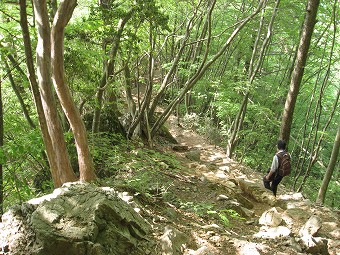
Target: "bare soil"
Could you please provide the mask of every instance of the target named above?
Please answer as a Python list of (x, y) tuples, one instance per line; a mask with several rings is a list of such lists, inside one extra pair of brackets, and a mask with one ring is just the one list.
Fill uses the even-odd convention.
[[(227, 158), (223, 149), (210, 144), (206, 139), (192, 130), (188, 130), (178, 125), (174, 116), (168, 120), (168, 128), (170, 132), (180, 145), (188, 147), (188, 151), (195, 151), (200, 153), (200, 161), (189, 160), (186, 156), (186, 152), (177, 152), (172, 150), (171, 146), (162, 146), (157, 149), (174, 153), (184, 166), (182, 172), (164, 172), (158, 180), (169, 184), (167, 188), (167, 199), (154, 197), (152, 201), (147, 202), (148, 215), (144, 215), (153, 225), (155, 237), (161, 239), (166, 227), (170, 226), (180, 231), (188, 239), (177, 254), (249, 254), (298, 254), (283, 248), (279, 249), (285, 253), (276, 253), (278, 245), (267, 240), (259, 240), (255, 243), (252, 236), (259, 231), (259, 227), (256, 223), (263, 212), (272, 207), (267, 204), (259, 203), (245, 196), (245, 194), (231, 192), (234, 179), (241, 178), (252, 180), (262, 186), (262, 178), (261, 174), (232, 160)], [(209, 213), (209, 211), (221, 212), (228, 209), (228, 202), (217, 199), (222, 195), (231, 200), (244, 197), (253, 205), (254, 216), (245, 218), (240, 215), (235, 217), (227, 213), (227, 223), (216, 213)], [(154, 253), (161, 254), (159, 250)]]

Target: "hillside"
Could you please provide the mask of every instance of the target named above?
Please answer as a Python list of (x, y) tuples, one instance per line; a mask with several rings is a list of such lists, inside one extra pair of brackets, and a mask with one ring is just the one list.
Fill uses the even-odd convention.
[[(158, 162), (163, 166), (163, 170), (140, 169), (140, 173), (129, 173), (123, 172), (117, 175), (114, 182), (104, 184), (113, 188), (104, 188), (100, 191), (92, 185), (70, 184), (45, 198), (32, 201), (15, 208), (6, 213), (0, 227), (0, 254), (47, 254), (91, 254), (134, 254), (169, 255), (173, 254), (198, 255), (238, 254), (242, 255), (271, 254), (340, 254), (340, 239), (339, 212), (315, 205), (300, 194), (290, 193), (280, 184), (277, 199), (262, 187), (262, 174), (225, 158), (223, 149), (208, 144), (206, 140), (194, 132), (176, 125), (174, 120), (170, 118), (169, 129), (179, 144), (156, 145), (159, 152), (175, 154), (182, 166), (181, 168), (172, 167), (169, 162)], [(134, 211), (122, 205), (113, 194), (118, 191), (118, 195), (139, 213), (134, 216)], [(121, 184), (123, 179), (127, 182), (140, 182), (135, 185), (126, 186)], [(148, 171), (148, 179), (143, 181), (143, 172)], [(144, 193), (139, 192), (144, 188), (137, 185), (145, 185)], [(100, 198), (100, 193), (105, 194), (104, 198)], [(90, 213), (92, 207), (94, 212), (93, 217)]]

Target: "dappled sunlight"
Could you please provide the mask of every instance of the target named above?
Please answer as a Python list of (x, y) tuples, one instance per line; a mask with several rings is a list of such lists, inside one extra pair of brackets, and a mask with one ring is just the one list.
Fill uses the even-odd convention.
[(293, 200), (300, 201), (304, 199), (303, 195), (301, 194), (303, 193), (288, 193), (281, 195), (278, 197), (282, 200)]
[(288, 228), (284, 226), (270, 227), (266, 226), (262, 226), (259, 231), (258, 233), (254, 234), (255, 239), (256, 238), (265, 239), (275, 239), (279, 238), (288, 237), (289, 236), (291, 232)]
[(218, 151), (217, 150), (214, 154), (209, 156), (208, 159), (210, 161), (215, 161), (221, 159), (223, 159), (225, 157), (224, 153)]
[(220, 165), (219, 170), (226, 172), (228, 172), (229, 174), (230, 170), (230, 166), (229, 166), (223, 165), (225, 166), (221, 166)]
[(243, 240), (234, 239), (233, 241), (235, 249), (236, 249), (237, 255), (261, 255), (258, 250), (265, 250), (265, 245), (260, 244)]
[(228, 177), (225, 173), (224, 171), (218, 170), (217, 172), (216, 170), (215, 176), (219, 178), (224, 179), (228, 178)]

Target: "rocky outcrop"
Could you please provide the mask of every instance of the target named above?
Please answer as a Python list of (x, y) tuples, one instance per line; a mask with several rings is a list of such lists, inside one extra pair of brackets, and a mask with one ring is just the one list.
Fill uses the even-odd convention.
[(238, 181), (239, 187), (243, 192), (256, 201), (262, 203), (275, 206), (263, 212), (258, 222), (260, 226), (259, 231), (252, 237), (259, 239), (264, 239), (273, 240), (273, 242), (278, 244), (283, 242), (287, 248), (297, 253), (308, 254), (327, 254), (336, 255), (340, 254), (340, 229), (338, 223), (340, 218), (338, 214), (328, 208), (315, 205), (309, 200), (304, 198), (301, 193), (293, 193), (280, 196), (276, 199), (267, 191), (258, 184), (258, 183), (240, 179)]
[(129, 254), (150, 254), (151, 242), (148, 240), (151, 228), (148, 222), (143, 219), (140, 215), (111, 188), (101, 188), (91, 184), (81, 183), (72, 183), (55, 190), (52, 194), (31, 200), (19, 206), (12, 209), (3, 215), (3, 221), (0, 227), (0, 243), (2, 247), (2, 253), (14, 255), (18, 254), (51, 255), (102, 255), (110, 254), (114, 255)]

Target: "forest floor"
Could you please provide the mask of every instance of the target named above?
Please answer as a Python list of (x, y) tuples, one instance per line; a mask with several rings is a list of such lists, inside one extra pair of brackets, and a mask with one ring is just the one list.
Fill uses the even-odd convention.
[[(255, 234), (259, 232), (260, 227), (258, 221), (262, 214), (273, 206), (269, 204), (258, 202), (251, 198), (244, 199), (251, 204), (252, 217), (246, 217), (232, 213), (236, 210), (228, 210), (231, 201), (236, 201), (241, 198), (240, 193), (231, 192), (235, 187), (236, 179), (244, 179), (256, 183), (262, 187), (262, 174), (227, 158), (223, 149), (210, 144), (206, 139), (192, 130), (186, 129), (177, 124), (175, 117), (171, 117), (167, 124), (169, 131), (181, 146), (187, 147), (187, 151), (197, 151), (200, 156), (198, 162), (188, 158), (186, 152), (177, 152), (169, 145), (156, 145), (155, 147), (161, 151), (168, 152), (175, 154), (183, 167), (180, 171), (166, 171), (157, 173), (154, 177), (155, 190), (151, 199), (144, 203), (144, 211), (148, 212), (141, 215), (152, 223), (156, 239), (169, 238), (164, 235), (164, 229), (172, 230), (175, 244), (168, 246), (150, 254), (173, 254), (198, 255), (237, 254), (241, 255), (268, 254), (303, 254), (286, 247), (282, 241), (254, 238)], [(280, 203), (280, 195), (275, 200), (270, 191), (265, 190), (275, 203)], [(278, 193), (285, 194), (284, 186), (280, 184)], [(164, 253), (164, 249), (169, 251)]]

